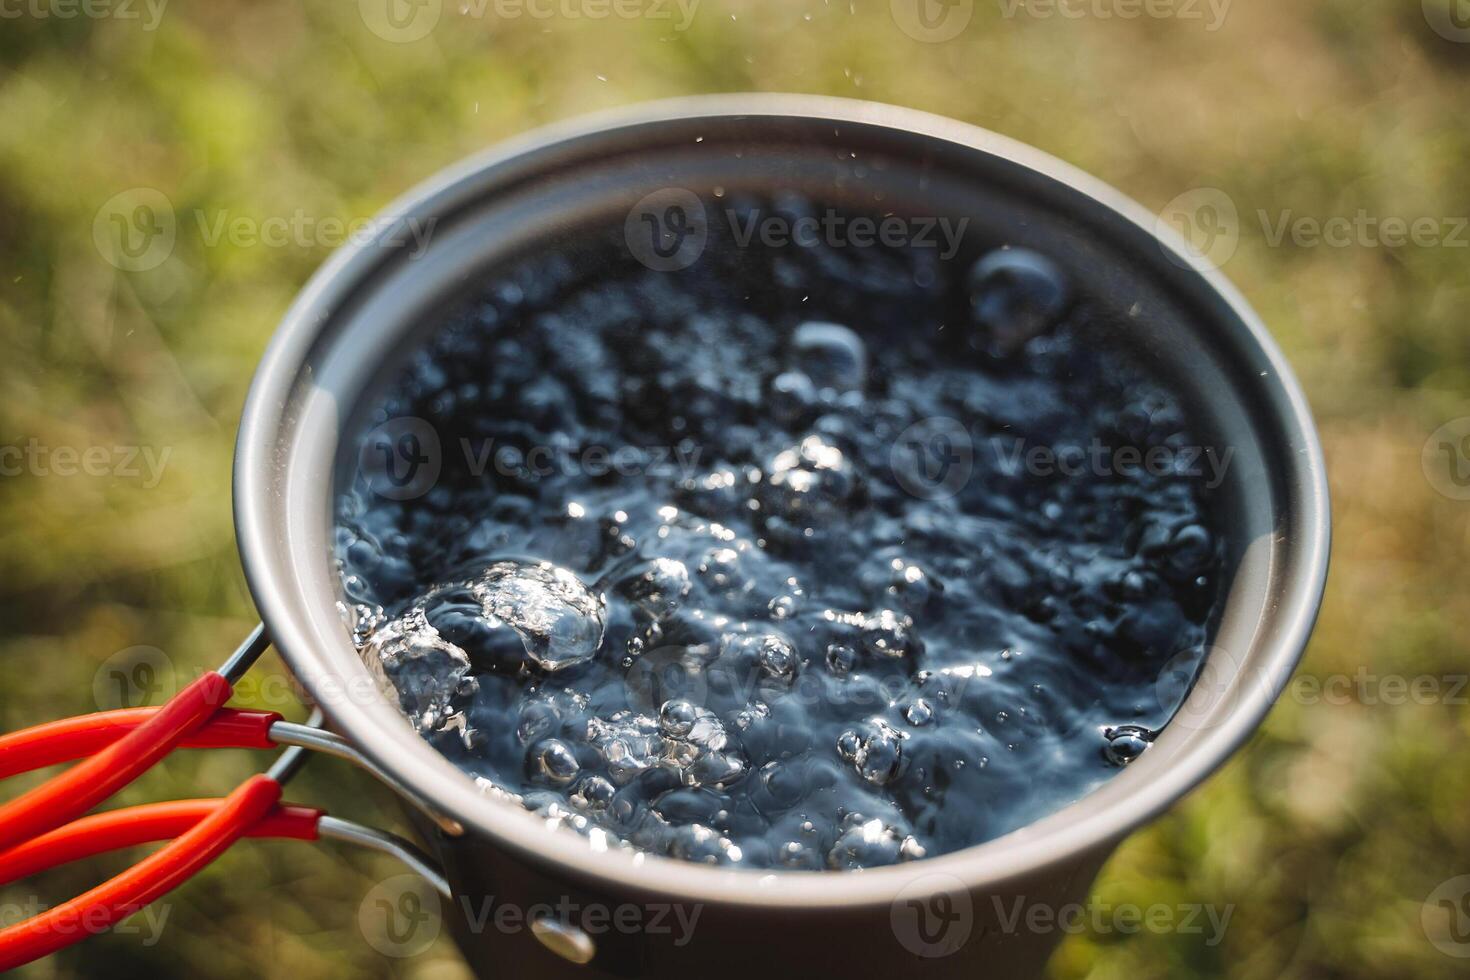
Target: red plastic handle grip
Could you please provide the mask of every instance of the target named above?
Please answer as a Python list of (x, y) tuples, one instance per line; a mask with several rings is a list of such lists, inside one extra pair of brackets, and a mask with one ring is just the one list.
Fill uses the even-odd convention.
[(16, 925), (0, 930), (0, 970), (9, 970), (105, 930), (172, 890), (218, 857), (278, 804), (282, 786), (267, 775), (257, 775), (237, 788), (218, 807), (182, 835), (125, 872), (82, 895)]
[(142, 724), (100, 752), (14, 800), (0, 806), (0, 851), (8, 849), (68, 822), (137, 778), (173, 749), (180, 740), (198, 730), (231, 696), (231, 683), (217, 672), (209, 672), (192, 682)]
[[(144, 805), (119, 809), (84, 817), (0, 854), (0, 886), (62, 864), (125, 848), (179, 837), (218, 809), (225, 802), (220, 799), (195, 799)], [(318, 839), (318, 824), (324, 810), (281, 803), (248, 829), (245, 836), (256, 838), (278, 838), (313, 841)]]
[[(145, 707), (101, 712), (46, 723), (0, 737), (0, 779), (96, 754), (152, 718), (161, 709)], [(180, 748), (274, 748), (269, 735), (270, 726), (283, 718), (279, 713), (226, 708), (221, 708), (204, 726), (178, 743)]]

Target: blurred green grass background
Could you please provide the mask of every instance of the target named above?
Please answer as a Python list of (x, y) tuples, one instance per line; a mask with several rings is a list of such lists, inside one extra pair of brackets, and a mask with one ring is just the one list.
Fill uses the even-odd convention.
[[(54, 0), (6, 5), (0, 54), (0, 444), (74, 448), (136, 446), (170, 454), (158, 480), (110, 455), (101, 475), (24, 471), (0, 478), (1, 725), (7, 730), (95, 708), (98, 669), (146, 662), (185, 678), (216, 664), (255, 621), (232, 542), (229, 484), (234, 428), (254, 364), (291, 297), (330, 250), (309, 240), (278, 246), (208, 239), (211, 221), (364, 217), (445, 164), (532, 126), (601, 107), (678, 94), (752, 90), (828, 93), (911, 105), (996, 129), (1083, 167), (1156, 210), (1190, 188), (1219, 187), (1240, 208), (1241, 244), (1225, 268), (1272, 326), (1310, 394), (1328, 451), (1337, 530), (1330, 591), (1302, 675), (1434, 677), (1447, 692), (1468, 669), (1470, 505), (1437, 492), (1421, 466), (1421, 448), (1438, 425), (1470, 413), (1470, 248), (1274, 245), (1256, 215), (1450, 217), (1470, 215), (1470, 47), (1436, 33), (1418, 2), (1298, 1), (1227, 3), (1224, 21), (1170, 17), (1045, 16), (982, 0), (957, 38), (928, 44), (900, 31), (886, 1), (701, 0), (684, 31), (674, 18), (496, 17), (493, 6), (445, 4), (427, 37), (397, 44), (373, 32), (386, 0), (238, 0), (128, 8), (138, 16), (62, 17)], [(1067, 939), (1051, 965), (1055, 978), (1463, 977), (1465, 963), (1440, 951), (1451, 922), (1420, 913), (1436, 884), (1470, 870), (1470, 722), (1462, 698), (1388, 705), (1371, 680), (1338, 704), (1284, 697), (1257, 738), (1221, 774), (1117, 852), (1095, 889), (1099, 904), (1210, 903), (1235, 909), (1222, 943), (1176, 932), (1088, 932)], [(359, 902), (397, 866), (338, 847), (251, 842), (174, 895), (162, 937), (109, 934), (25, 970), (26, 976), (463, 976), (448, 940), (412, 958), (376, 954), (358, 926)], [(94, 243), (94, 219), (113, 196), (137, 187), (161, 191), (180, 217), (173, 254), (149, 271), (119, 271)], [(262, 761), (243, 752), (177, 756), (125, 795), (124, 802), (223, 793)], [(377, 826), (398, 819), (389, 794), (337, 763), (312, 764), (290, 795)], [(0, 890), (7, 922), (34, 900), (56, 902), (122, 866), (119, 856)], [(285, 682), (273, 654), (261, 674)]]

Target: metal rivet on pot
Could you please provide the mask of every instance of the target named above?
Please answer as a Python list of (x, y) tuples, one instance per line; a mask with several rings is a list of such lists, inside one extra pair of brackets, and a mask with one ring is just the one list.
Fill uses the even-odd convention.
[(581, 965), (589, 963), (595, 955), (596, 947), (592, 939), (580, 929), (551, 918), (541, 917), (532, 921), (530, 925), (531, 932), (548, 950), (573, 963)]

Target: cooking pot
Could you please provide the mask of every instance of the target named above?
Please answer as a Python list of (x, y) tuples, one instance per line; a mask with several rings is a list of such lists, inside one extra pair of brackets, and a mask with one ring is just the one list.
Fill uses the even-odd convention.
[[(651, 104), (547, 128), (456, 165), (388, 207), (371, 237), (337, 251), (303, 289), (264, 355), (245, 404), (236, 453), (234, 507), (243, 566), (268, 635), (335, 730), (418, 806), (418, 823), (453, 892), (441, 910), (477, 973), (528, 977), (1027, 976), (1039, 974), (1060, 932), (1014, 911), (1041, 907), (1055, 914), (1084, 899), (1097, 872), (1117, 843), (1198, 785), (1246, 741), (1290, 678), (1314, 622), (1327, 574), (1329, 518), (1323, 459), (1306, 402), (1279, 349), (1237, 290), (1172, 231), (1116, 191), (1034, 149), (963, 123), (887, 105), (806, 96), (729, 95)], [(1107, 342), (1130, 346), (1182, 397), (1195, 432), (1230, 459), (1214, 501), (1230, 572), (1211, 648), (1178, 715), (1142, 756), (1093, 793), (1029, 826), (977, 846), (911, 863), (847, 873), (731, 870), (607, 848), (483, 792), (420, 737), (349, 636), (333, 554), (333, 497), (358, 461), (354, 433), (391, 370), (468, 284), (556, 236), (631, 219), (670, 200), (712, 202), (716, 187), (729, 193), (798, 191), (814, 199), (875, 213), (961, 217), (974, 240), (1033, 249), (1059, 264), (1108, 325)]]

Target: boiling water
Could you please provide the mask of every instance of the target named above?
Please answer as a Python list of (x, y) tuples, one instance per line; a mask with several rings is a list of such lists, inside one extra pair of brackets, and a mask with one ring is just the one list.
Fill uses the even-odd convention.
[[(940, 854), (1001, 835), (1081, 797), (1145, 750), (1176, 707), (1205, 640), (1222, 564), (1207, 504), (1216, 455), (1199, 455), (1178, 401), (1105, 341), (1094, 310), (1043, 256), (1009, 248), (947, 264), (921, 248), (740, 247), (716, 237), (698, 263), (679, 273), (650, 272), (629, 259), (616, 231), (569, 241), (493, 275), (414, 352), (364, 427), (362, 465), (339, 495), (337, 544), (348, 617), (363, 655), (380, 663), (419, 732), (484, 788), (610, 846), (631, 847), (712, 864), (850, 870)], [(773, 205), (788, 217), (809, 207), (788, 198)]]

